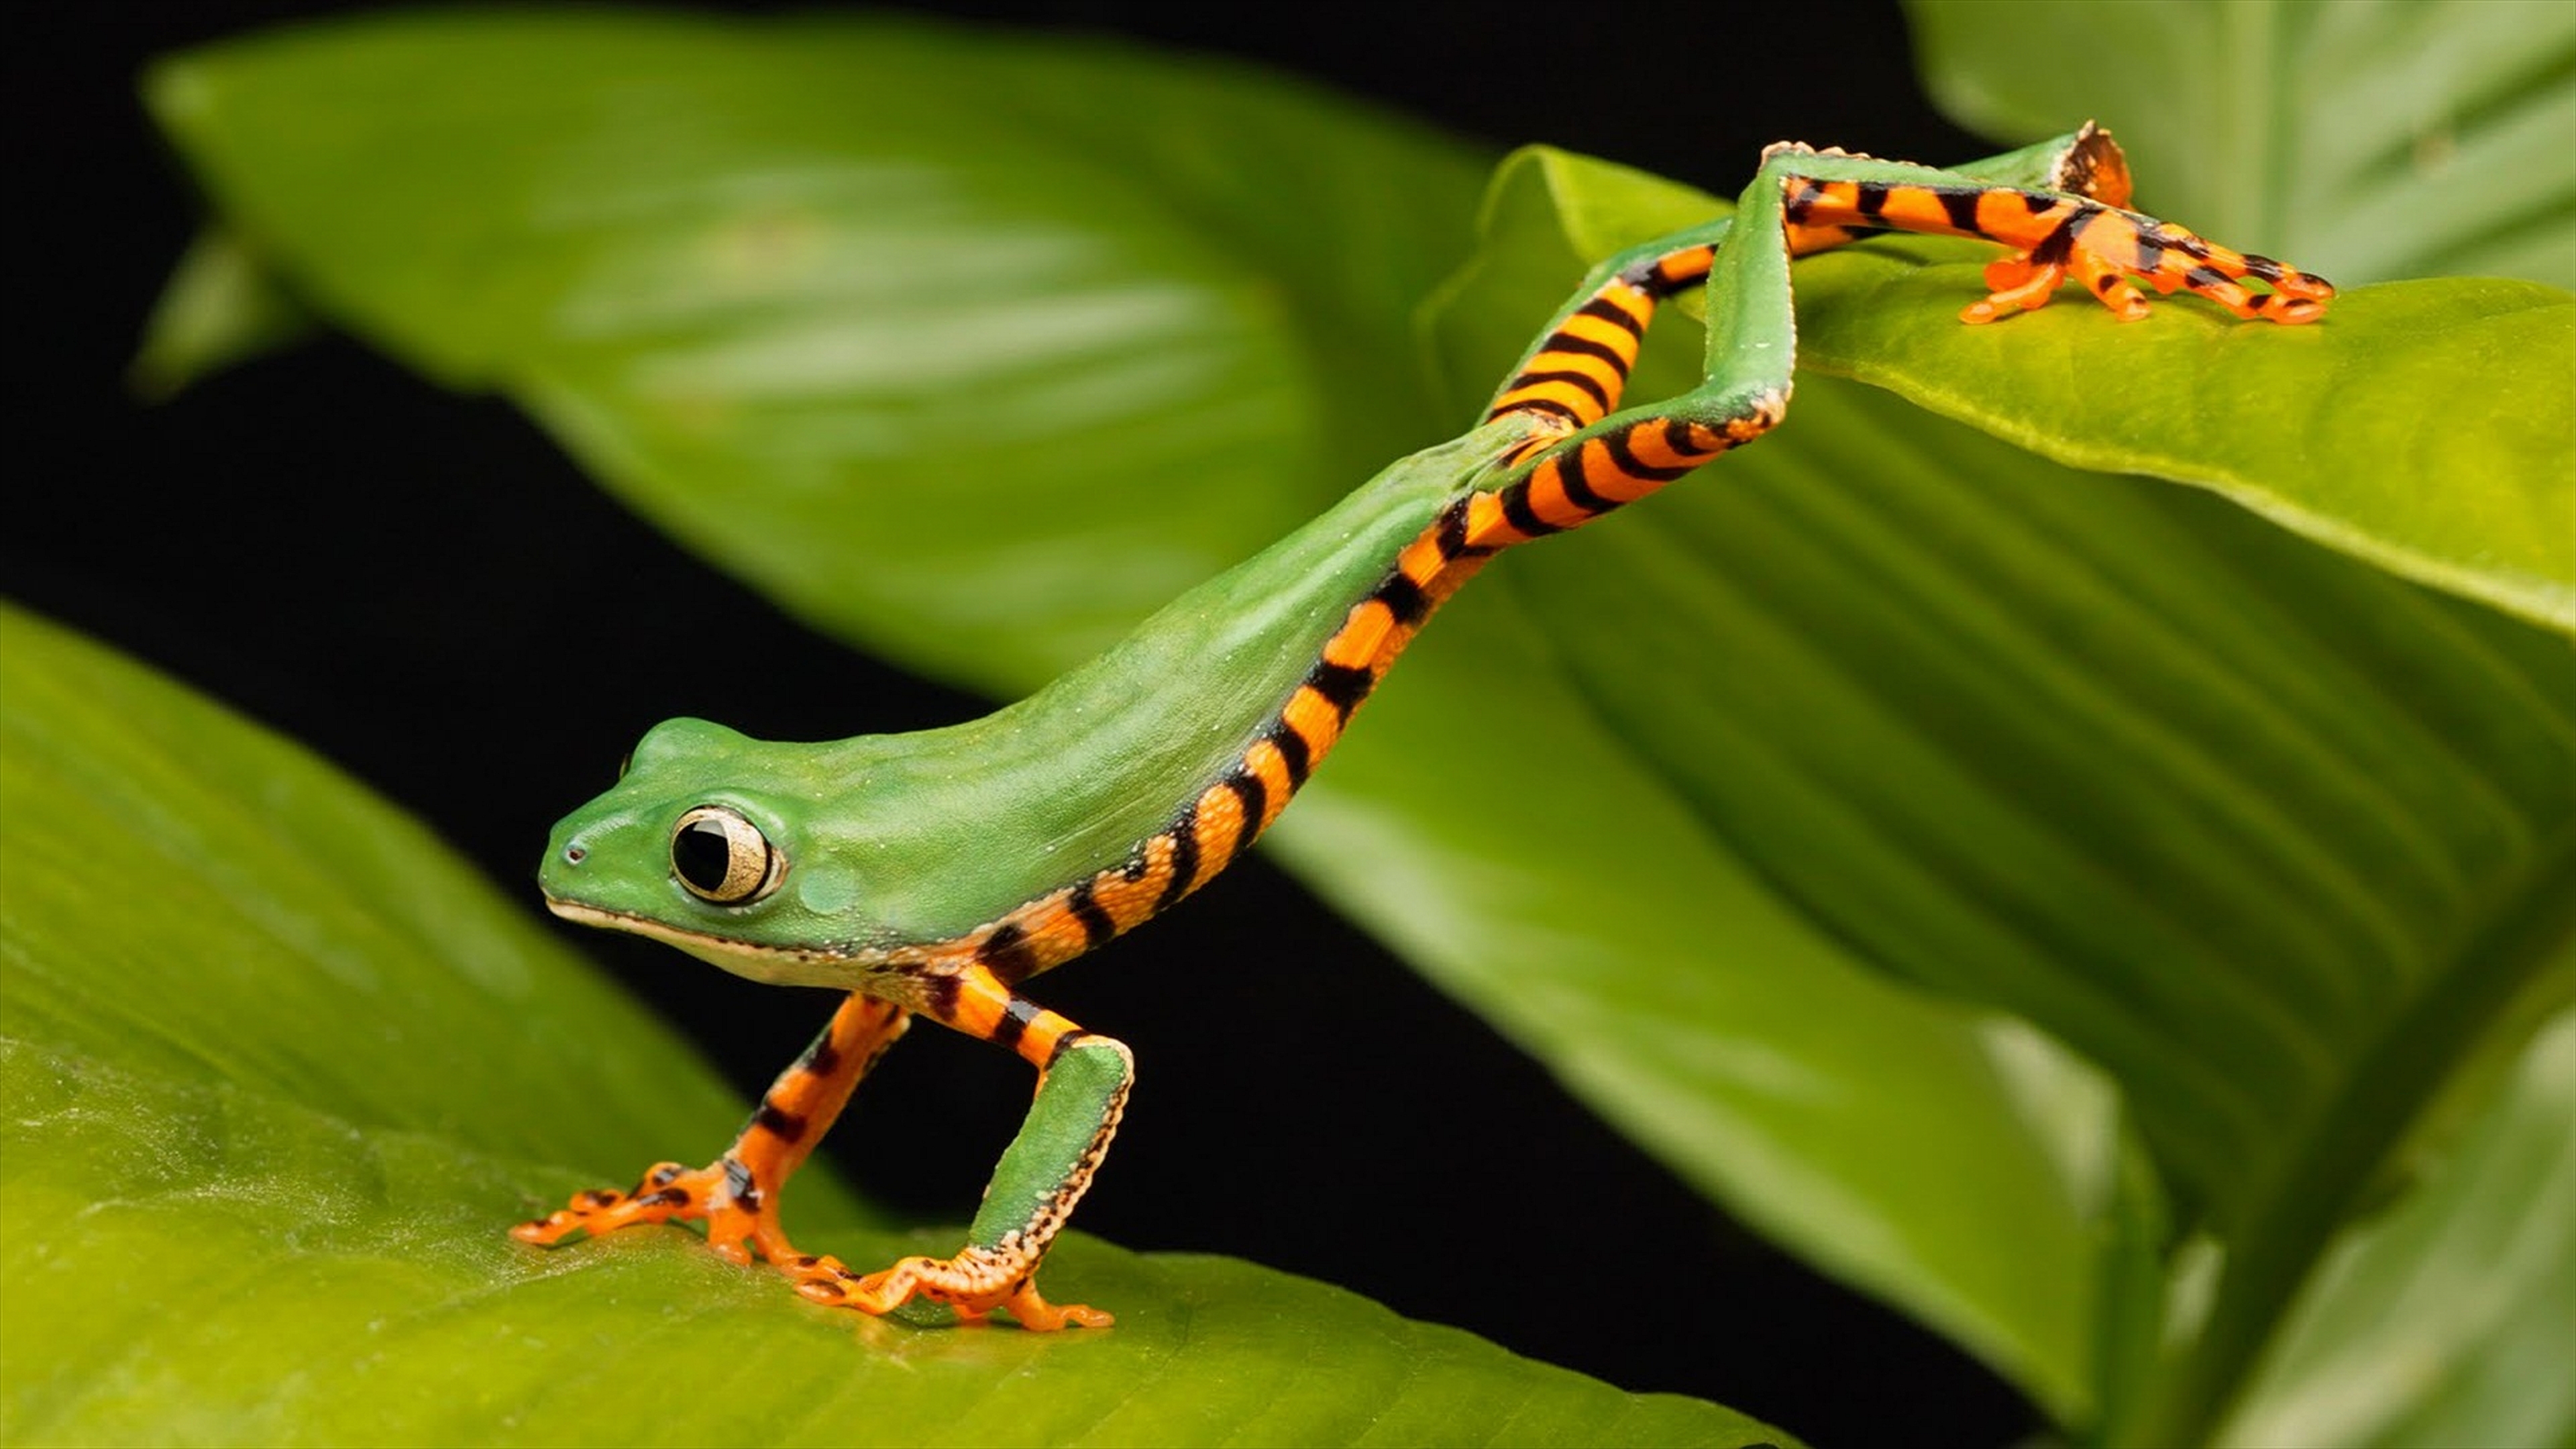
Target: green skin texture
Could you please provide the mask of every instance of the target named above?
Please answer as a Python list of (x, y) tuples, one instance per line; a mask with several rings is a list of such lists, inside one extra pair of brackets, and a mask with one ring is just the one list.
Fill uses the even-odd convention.
[(1106, 1044), (1080, 1044), (1064, 1052), (1044, 1072), (1042, 1089), (996, 1166), (983, 1202), (965, 1237), (972, 1247), (992, 1248), (1028, 1225), (1060, 1191), (1071, 1165), (1080, 1161), (1132, 1076), (1132, 1061), (1123, 1049)]
[[(618, 784), (556, 826), (539, 878), (547, 897), (757, 947), (832, 953), (845, 961), (729, 956), (718, 963), (770, 982), (857, 987), (863, 959), (893, 948), (951, 941), (1074, 879), (1124, 863), (1138, 843), (1168, 826), (1181, 807), (1233, 767), (1296, 687), (1351, 607), (1382, 580), (1394, 554), (1532, 429), (1515, 418), (1405, 458), (1286, 539), (1160, 610), (1120, 644), (1020, 702), (956, 727), (811, 744), (762, 742), (700, 719), (668, 720), (645, 735)], [(754, 823), (790, 864), (779, 890), (747, 906), (721, 906), (696, 898), (673, 877), (668, 852), (674, 825), (690, 808), (727, 805)]]
[[(1212, 783), (1232, 771), (1298, 685), (1349, 611), (1384, 580), (1397, 553), (1456, 498), (1510, 484), (1536, 462), (1506, 472), (1498, 461), (1538, 428), (1517, 414), (1401, 460), (1278, 544), (1182, 596), (1109, 651), (1022, 701), (957, 727), (818, 743), (762, 742), (700, 719), (672, 719), (647, 733), (618, 784), (556, 825), (538, 878), (550, 905), (589, 922), (659, 936), (733, 972), (772, 982), (867, 990), (888, 952), (951, 941), (1075, 880), (1120, 864)], [(1708, 280), (1706, 381), (1685, 396), (1615, 413), (1560, 446), (1674, 417), (1716, 426), (1787, 404), (1797, 339), (1786, 245), (1721, 246)], [(1133, 1074), (1126, 1048), (1105, 1037), (1084, 1036), (1045, 1069), (1026, 1121), (1001, 1158), (968, 1238), (990, 1249), (1026, 1229), (1075, 1175)], [(2046, 189), (2073, 134), (1950, 171), (1866, 158), (1789, 153), (1767, 158), (1733, 216), (1633, 247), (1599, 264), (1533, 342), (1525, 360), (1612, 275), (1685, 247), (1722, 244), (1739, 223), (1756, 240), (1781, 239), (1785, 179), (1968, 183)], [(669, 849), (679, 817), (701, 805), (730, 806), (756, 826), (789, 864), (778, 889), (746, 906), (712, 905), (678, 883)]]

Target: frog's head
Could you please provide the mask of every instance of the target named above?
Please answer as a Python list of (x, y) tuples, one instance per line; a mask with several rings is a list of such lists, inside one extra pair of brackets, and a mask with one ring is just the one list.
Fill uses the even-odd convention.
[(739, 974), (770, 982), (847, 986), (854, 972), (849, 909), (855, 884), (833, 878), (848, 867), (809, 835), (815, 828), (812, 747), (763, 742), (701, 719), (676, 719), (657, 726), (639, 742), (614, 786), (555, 825), (538, 875), (549, 908), (566, 919), (656, 937)]

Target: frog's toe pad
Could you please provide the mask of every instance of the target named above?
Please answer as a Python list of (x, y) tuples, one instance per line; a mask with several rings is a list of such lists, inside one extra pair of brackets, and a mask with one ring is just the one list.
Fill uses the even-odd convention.
[(556, 1246), (579, 1232), (595, 1236), (640, 1222), (663, 1222), (675, 1217), (703, 1216), (704, 1207), (681, 1181), (691, 1174), (678, 1163), (663, 1162), (649, 1169), (630, 1192), (594, 1188), (573, 1195), (567, 1207), (543, 1218), (515, 1225), (510, 1231), (513, 1239), (543, 1246)]

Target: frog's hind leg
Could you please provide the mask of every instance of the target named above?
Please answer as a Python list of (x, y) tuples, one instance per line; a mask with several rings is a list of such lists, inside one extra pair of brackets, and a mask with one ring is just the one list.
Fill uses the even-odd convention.
[(1542, 429), (1508, 461), (1522, 463), (1571, 434), (1599, 423), (1618, 407), (1646, 333), (1663, 301), (1705, 282), (1730, 224), (1722, 220), (1619, 254), (1594, 269), (1576, 295), (1524, 356), (1489, 404), (1488, 422), (1518, 413), (1540, 420)]
[(804, 1261), (796, 1272), (798, 1290), (817, 1302), (882, 1314), (916, 1297), (950, 1306), (971, 1322), (1000, 1307), (1031, 1330), (1110, 1326), (1111, 1314), (1082, 1305), (1048, 1303), (1033, 1286), (1039, 1263), (1088, 1186), (1119, 1124), (1133, 1076), (1132, 1055), (1122, 1043), (1088, 1032), (1012, 991), (991, 966), (981, 962), (924, 980), (925, 1012), (959, 1030), (1010, 1047), (1039, 1070), (1038, 1087), (1025, 1122), (998, 1162), (965, 1246), (951, 1258), (908, 1257), (877, 1273), (857, 1274), (830, 1257)]
[[(1762, 176), (1785, 193), (1784, 221), (1793, 237), (1840, 231), (1891, 230), (1980, 238), (2012, 249), (1985, 269), (1990, 295), (1962, 311), (1962, 321), (1981, 324), (2045, 305), (2070, 276), (2123, 320), (2138, 320), (2149, 310), (2139, 282), (2164, 295), (2186, 289), (2242, 317), (2296, 325), (2318, 319), (2336, 292), (2332, 285), (2289, 264), (2210, 243), (2187, 228), (2125, 209), (2127, 173), (2106, 133), (2090, 128), (2082, 134), (2101, 163), (2073, 180), (2089, 191), (2026, 188), (1954, 173), (1783, 144), (1768, 151)], [(2268, 290), (2256, 292), (2242, 284), (2250, 278)]]
[(576, 1195), (567, 1208), (511, 1230), (520, 1241), (551, 1247), (578, 1233), (597, 1235), (639, 1223), (704, 1221), (710, 1247), (733, 1262), (747, 1262), (754, 1252), (791, 1273), (818, 1260), (794, 1250), (781, 1229), (778, 1204), (781, 1188), (839, 1115), (860, 1079), (905, 1030), (910, 1014), (904, 1008), (854, 992), (846, 998), (808, 1049), (776, 1080), (728, 1152), (707, 1167), (689, 1170), (676, 1163), (656, 1164), (630, 1191), (594, 1190)]
[[(1710, 285), (1705, 375), (1701, 386), (1679, 397), (1619, 412), (1604, 409), (1584, 415), (1580, 426), (1546, 435), (1511, 458), (1501, 479), (1466, 498), (1458, 541), (1464, 554), (1476, 557), (1538, 537), (1566, 531), (1651, 494), (1776, 425), (1789, 403), (1795, 347), (1788, 264), (1795, 238), (1779, 220), (1776, 199), (1769, 209), (1744, 205), (1732, 221), (1683, 233), (1613, 261), (1624, 264), (1596, 298), (1657, 298), (1702, 280)], [(1496, 414), (1537, 405), (1514, 378), (1497, 397)], [(1649, 300), (1634, 316), (1638, 333), (1653, 310)]]
[[(1541, 420), (1541, 432), (1506, 462), (1528, 463), (1576, 432), (1596, 428), (1618, 410), (1644, 336), (1662, 303), (1707, 282), (1735, 226), (1728, 217), (1623, 250), (1595, 267), (1489, 402), (1487, 422), (1519, 412)], [(1986, 189), (2041, 187), (2109, 209), (2126, 206), (2132, 182), (2123, 154), (2108, 133), (2089, 123), (2076, 132), (1944, 174), (1952, 181)], [(1789, 255), (1801, 257), (1857, 241), (1890, 224), (1857, 209), (1810, 208), (1776, 220)], [(1642, 433), (1631, 440), (1657, 459), (1648, 468), (1693, 467), (1752, 435), (1739, 428), (1724, 438), (1676, 431), (1668, 443)], [(1701, 427), (1721, 434), (1744, 417), (1693, 395), (1701, 405), (1680, 410), (1701, 418), (1723, 413)], [(1775, 154), (1818, 155), (1793, 148), (1774, 148)]]
[[(1962, 320), (1980, 322), (2044, 304), (2070, 274), (2123, 319), (2143, 314), (2147, 305), (2135, 282), (2163, 291), (2190, 290), (2244, 317), (2291, 324), (2315, 320), (2335, 293), (2331, 285), (2288, 264), (2219, 247), (2180, 227), (2124, 210), (2129, 174), (2108, 134), (2089, 126), (2071, 136), (1953, 172), (1783, 144), (1771, 149), (1733, 217), (1626, 252), (1598, 269), (1496, 397), (1494, 416), (1521, 410), (1546, 420), (1540, 434), (1508, 459), (1501, 476), (1466, 499), (1456, 555), (1479, 560), (1497, 549), (1579, 526), (1656, 491), (1778, 424), (1789, 403), (1797, 345), (1788, 260), (1876, 229), (1978, 237), (2015, 249), (1987, 271), (1994, 295), (1966, 309)], [(1583, 343), (1609, 341), (1621, 384), (1656, 302), (1699, 277), (1709, 284), (1705, 381), (1686, 395), (1618, 412), (1619, 390), (1597, 375), (1573, 376)], [(2249, 277), (2271, 289), (2258, 295), (2239, 284)]]

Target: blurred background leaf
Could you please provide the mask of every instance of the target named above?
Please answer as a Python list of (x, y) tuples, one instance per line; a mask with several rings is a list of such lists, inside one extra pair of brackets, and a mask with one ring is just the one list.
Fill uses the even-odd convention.
[(2557, 1370), (2576, 1335), (2576, 1111), (2576, 1014), (2561, 1009), (2519, 1053), (2508, 1055), (2501, 1099), (2469, 1125), (2446, 1169), (2413, 1196), (2347, 1235), (2305, 1290), (2270, 1360), (2216, 1440), (2229, 1444), (2543, 1444), (2562, 1439), (2576, 1412), (2576, 1381)]
[(1390, 458), (1440, 438), (1410, 346), (1410, 309), (1454, 261), (1485, 167), (1470, 151), (1282, 80), (1096, 45), (939, 29), (891, 18), (804, 17), (751, 25), (648, 12), (415, 13), (261, 37), (160, 68), (149, 89), (155, 109), (244, 233), (335, 319), (450, 386), (505, 389), (653, 521), (823, 628), (987, 692), (1019, 693), (1107, 644), (1150, 609), (1292, 528)]

